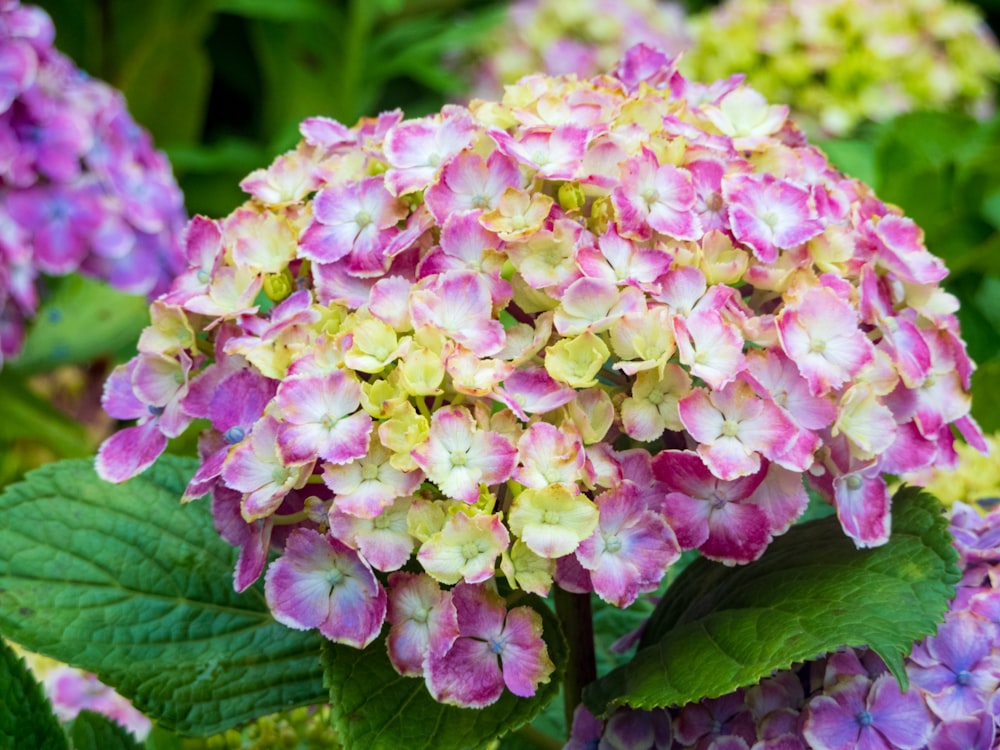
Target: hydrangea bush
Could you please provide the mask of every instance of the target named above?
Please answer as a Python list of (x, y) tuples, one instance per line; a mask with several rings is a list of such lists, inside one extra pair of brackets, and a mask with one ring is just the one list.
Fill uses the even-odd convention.
[(154, 149), (148, 134), (130, 117), (121, 94), (103, 82), (90, 78), (52, 45), (55, 33), (51, 20), (42, 9), (11, 0), (0, 0), (0, 364), (18, 355), (24, 343), (25, 325), (35, 314), (45, 290), (45, 278), (79, 273), (106, 281), (115, 288), (134, 295), (158, 296), (186, 265), (180, 238), (186, 219), (182, 197), (166, 157)]
[(955, 461), (953, 427), (981, 450), (986, 443), (969, 413), (970, 362), (959, 334), (955, 299), (938, 286), (947, 270), (926, 248), (916, 224), (832, 167), (777, 107), (734, 78), (703, 86), (678, 74), (674, 59), (639, 45), (608, 76), (526, 77), (498, 103), (476, 101), (415, 120), (391, 111), (349, 127), (322, 117), (304, 121), (300, 146), (243, 180), (250, 199), (223, 220), (195, 217), (185, 235), (188, 268), (154, 304), (136, 358), (114, 370), (103, 401), (112, 417), (139, 422), (105, 441), (96, 460), (100, 476), (119, 483), (143, 471), (195, 419), (203, 420), (199, 467), (183, 496), (190, 501), (209, 493), (216, 527), (240, 552), (233, 583), (242, 592), (264, 573), (267, 604), (279, 623), (364, 649), (388, 626), (385, 644), (396, 672), (422, 678), (435, 701), (467, 707), (489, 707), (505, 693), (530, 697), (554, 675), (538, 611), (518, 601), (518, 593), (590, 592), (621, 608), (656, 588), (684, 549), (731, 567), (753, 562), (806, 511), (808, 486), (834, 507), (843, 532), (861, 549), (887, 543), (893, 522), (885, 476)]
[(872, 3), (855, 0), (728, 0), (690, 19), (691, 43), (681, 67), (687, 73), (705, 81), (742, 72), (766, 97), (789, 103), (801, 124), (812, 132), (836, 135), (847, 133), (863, 120), (882, 121), (904, 112), (923, 109), (949, 109), (984, 116), (992, 112), (996, 81), (1000, 74), (1000, 51), (979, 10), (970, 4), (948, 0), (878, 0)]
[(678, 54), (690, 44), (684, 8), (678, 3), (655, 0), (583, 0), (573, 3), (561, 3), (550, 0), (519, 0), (511, 3), (502, 23), (479, 42), (470, 59), (472, 95), (483, 98), (496, 99), (502, 96), (503, 86), (515, 82), (523, 76), (541, 72), (550, 75), (576, 74), (583, 78), (593, 76), (609, 70), (629, 47), (641, 43), (658, 48), (672, 55)]
[(951, 512), (951, 530), (963, 573), (956, 596), (936, 633), (917, 644), (904, 663), (911, 688), (903, 693), (883, 661), (872, 650), (848, 648), (777, 673), (754, 686), (670, 710), (642, 711), (619, 709), (605, 721), (597, 721), (583, 706), (578, 709), (568, 750), (587, 748), (711, 748), (715, 750), (846, 750), (856, 748), (887, 750), (988, 750), (1000, 747), (1000, 540), (1000, 511), (983, 516), (966, 504), (956, 501)]

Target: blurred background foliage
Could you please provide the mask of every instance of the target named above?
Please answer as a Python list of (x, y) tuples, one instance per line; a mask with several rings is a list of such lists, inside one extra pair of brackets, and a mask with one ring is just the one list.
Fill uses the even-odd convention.
[[(151, 131), (158, 146), (170, 155), (190, 212), (223, 217), (244, 199), (237, 182), (296, 143), (298, 122), (309, 115), (327, 115), (350, 125), (363, 116), (398, 107), (414, 117), (436, 110), (447, 100), (461, 99), (465, 86), (460, 64), (502, 18), (509, 4), (501, 0), (112, 0), (36, 0), (54, 17), (57, 45), (89, 73), (123, 90), (135, 119)], [(963, 335), (978, 366), (973, 413), (987, 431), (1000, 429), (1000, 118), (983, 123), (954, 113), (912, 113), (885, 123), (863, 127), (849, 138), (820, 144), (842, 169), (872, 185), (881, 197), (899, 205), (924, 228), (929, 249), (946, 260), (952, 272), (946, 287), (961, 299)], [(77, 334), (108, 318), (109, 301), (84, 293), (39, 316), (33, 336), (42, 337), (24, 360), (36, 371), (48, 365), (45, 335), (65, 348), (88, 338)], [(1000, 28), (1000, 0), (978, 2), (995, 32)], [(125, 305), (127, 312), (115, 317), (139, 326), (143, 318)], [(710, 2), (687, 0), (688, 10), (701, 10)], [(94, 305), (100, 307), (89, 320), (84, 313)]]

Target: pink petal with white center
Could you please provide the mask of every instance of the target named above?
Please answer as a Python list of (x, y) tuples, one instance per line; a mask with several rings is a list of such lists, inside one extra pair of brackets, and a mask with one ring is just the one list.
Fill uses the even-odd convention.
[(468, 271), (451, 271), (434, 278), (414, 291), (410, 297), (411, 316), (415, 327), (431, 326), (442, 331), (480, 357), (486, 357), (501, 350), (505, 340), (502, 323), (492, 318), (492, 300), (489, 282), (480, 274)]
[(243, 516), (249, 522), (271, 515), (278, 507), (291, 489), (302, 486), (312, 471), (313, 461), (286, 466), (278, 454), (277, 438), (278, 424), (272, 417), (265, 416), (254, 425), (248, 438), (238, 444), (229, 452), (222, 470), (221, 476), (226, 486), (244, 493)]
[(710, 394), (703, 389), (696, 389), (678, 402), (680, 418), (686, 429), (700, 444), (696, 450), (716, 476), (729, 480), (755, 472), (760, 465), (760, 454), (773, 461), (784, 456), (797, 438), (800, 430), (774, 402), (756, 398), (747, 382), (738, 381)]
[(448, 407), (433, 413), (428, 439), (413, 449), (412, 458), (447, 496), (474, 504), (479, 498), (479, 483), (493, 484), (505, 481), (509, 478), (516, 459), (516, 448), (499, 433), (477, 430), (473, 416), (463, 407)]
[(513, 478), (525, 487), (543, 488), (556, 483), (575, 489), (577, 480), (581, 479), (586, 458), (580, 438), (574, 432), (569, 434), (554, 426), (541, 421), (530, 425), (520, 438), (517, 449), (518, 461), (513, 473)]
[(123, 429), (110, 436), (101, 444), (95, 462), (95, 468), (99, 477), (105, 481), (116, 483), (121, 483), (135, 476), (151, 466), (166, 448), (167, 438), (160, 430), (156, 420), (152, 420), (140, 425)]
[(772, 263), (777, 260), (780, 250), (790, 250), (802, 244), (823, 231), (823, 222), (816, 218), (810, 203), (809, 191), (769, 174), (742, 175), (736, 174), (725, 177), (722, 182), (722, 194), (727, 203), (731, 229), (736, 239), (751, 248), (757, 258), (763, 263)]
[(527, 422), (530, 414), (543, 414), (554, 410), (574, 400), (577, 396), (577, 391), (553, 379), (544, 368), (531, 367), (516, 370), (503, 381), (503, 385), (495, 389), (494, 394), (498, 400), (510, 407), (520, 419)]
[(874, 351), (871, 343), (858, 327), (857, 313), (848, 302), (837, 295), (833, 290), (823, 287), (813, 287), (805, 294), (796, 306), (786, 306), (778, 316), (777, 325), (782, 348), (809, 383), (812, 395), (821, 395), (839, 387), (856, 375), (861, 368), (873, 361)]
[(888, 215), (878, 220), (874, 225), (872, 233), (878, 242), (877, 262), (904, 281), (917, 284), (935, 284), (947, 277), (948, 271), (943, 261), (930, 253), (925, 247), (923, 232), (913, 220), (907, 217)]
[(461, 583), (452, 590), (452, 600), (456, 609), (459, 635), (447, 652), (431, 652), (427, 667), (427, 687), (438, 702), (471, 707), (483, 707), (496, 701), (503, 692), (504, 682), (498, 656), (493, 646), (502, 635), (507, 614), (503, 600), (494, 592), (484, 586)]
[(398, 572), (389, 576), (388, 583), (389, 589), (387, 619), (391, 626), (387, 639), (387, 644), (390, 660), (397, 672), (403, 675), (421, 676), (424, 672), (424, 666), (432, 650), (437, 653), (446, 653), (459, 635), (457, 614), (450, 592), (442, 591), (437, 583), (428, 576)]
[(585, 277), (574, 281), (564, 292), (559, 306), (555, 311), (553, 322), (558, 332), (564, 336), (576, 335), (586, 331), (599, 332), (607, 329), (617, 320), (626, 315), (645, 312), (645, 301), (643, 293), (634, 287), (626, 287), (620, 290), (613, 282)]
[(669, 164), (659, 165), (655, 153), (644, 147), (640, 155), (622, 165), (621, 185), (612, 193), (612, 198), (621, 226), (630, 237), (641, 233), (646, 225), (657, 231), (679, 240), (699, 240), (703, 233), (700, 221), (694, 210), (695, 195), (689, 172)]
[(782, 406), (796, 423), (807, 430), (820, 430), (830, 426), (836, 418), (837, 407), (830, 397), (814, 396), (810, 391), (808, 383), (800, 374), (795, 364), (780, 349), (772, 348), (765, 350), (753, 350), (747, 354), (747, 371), (756, 385), (755, 390), (762, 396), (769, 395), (778, 405)]
[(348, 513), (335, 506), (331, 507), (328, 514), (330, 534), (350, 547), (359, 551), (363, 559), (377, 570), (386, 571), (397, 570), (409, 560), (415, 545), (415, 539), (409, 534), (408, 513), (414, 501), (411, 496), (398, 498), (375, 518), (362, 518)]
[(265, 578), (265, 595), (271, 612), (279, 622), (297, 630), (319, 629), (324, 636), (333, 641), (363, 648), (376, 638), (380, 631), (386, 615), (387, 599), (385, 592), (370, 569), (354, 551), (334, 539), (309, 529), (297, 529), (289, 535), (283, 556), (270, 565)]
[(859, 548), (880, 546), (888, 541), (891, 527), (890, 498), (884, 479), (880, 476), (865, 476), (858, 472), (842, 476), (835, 477), (833, 483), (837, 515), (843, 529)]
[(460, 584), (451, 592), (457, 612), (460, 635), (449, 650), (442, 654), (431, 653), (427, 666), (427, 685), (432, 695), (440, 702), (469, 707), (484, 707), (498, 700), (506, 684), (515, 694), (527, 697), (534, 695), (538, 684), (548, 681), (554, 669), (541, 636), (542, 629), (540, 616), (528, 607), (518, 607), (508, 612), (502, 599), (493, 591), (483, 586)]
[(425, 202), (439, 225), (443, 225), (450, 216), (462, 212), (477, 210), (489, 210), (495, 208), (501, 195), (508, 187), (521, 188), (522, 180), (517, 164), (511, 159), (499, 151), (493, 151), (487, 160), (473, 151), (463, 151), (448, 163), (442, 172), (440, 180), (430, 186), (425, 193)]
[(336, 464), (346, 463), (367, 453), (372, 423), (371, 416), (360, 410), (360, 383), (342, 370), (337, 370), (324, 377), (303, 377), (286, 380), (279, 387), (274, 401), (283, 414), (278, 434), (278, 442), (283, 459), (288, 463), (308, 461), (318, 457)]
[(516, 138), (504, 131), (494, 128), (488, 131), (490, 136), (497, 144), (499, 152), (503, 153), (547, 179), (556, 180), (569, 180), (574, 179), (586, 149), (591, 129), (565, 123), (554, 128), (546, 126), (521, 130)]
[(418, 119), (404, 121), (392, 127), (386, 134), (383, 146), (386, 158), (391, 166), (385, 175), (385, 184), (394, 195), (399, 196), (427, 188), (435, 179), (440, 169), (454, 156), (465, 149), (472, 143), (476, 128), (466, 109), (448, 104), (441, 114)]
[(314, 220), (305, 230), (299, 238), (299, 255), (317, 263), (335, 263), (349, 254), (353, 248), (357, 232), (356, 227), (348, 224), (341, 224), (330, 226)]
[(718, 389), (735, 379), (745, 365), (743, 350), (744, 340), (737, 328), (724, 320), (721, 314), (715, 310), (699, 311), (686, 319), (679, 316), (672, 318), (678, 355), (681, 362), (689, 367), (692, 375), (699, 377), (712, 387)]
[(646, 509), (637, 487), (630, 482), (602, 494), (596, 500), (600, 514), (598, 526), (592, 535), (581, 543), (575, 553), (581, 565), (589, 571), (595, 592), (603, 599), (619, 607), (628, 607), (642, 593), (653, 590), (658, 586), (667, 567), (680, 556), (680, 548), (672, 530), (661, 515)]

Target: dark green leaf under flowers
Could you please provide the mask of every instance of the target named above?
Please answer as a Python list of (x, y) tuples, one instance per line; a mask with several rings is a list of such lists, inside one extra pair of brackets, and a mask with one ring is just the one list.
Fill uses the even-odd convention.
[(647, 708), (679, 705), (725, 694), (752, 684), (776, 671), (843, 646), (871, 646), (884, 660), (901, 684), (907, 684), (902, 660), (916, 640), (932, 632), (943, 617), (960, 574), (939, 501), (916, 488), (902, 488), (893, 499), (893, 534), (886, 546), (858, 551), (833, 516), (799, 525), (773, 542), (761, 559), (751, 565), (731, 568), (703, 559), (692, 563), (670, 588), (648, 623), (634, 660), (599, 679), (584, 692), (585, 704), (597, 715), (606, 715), (619, 705)]

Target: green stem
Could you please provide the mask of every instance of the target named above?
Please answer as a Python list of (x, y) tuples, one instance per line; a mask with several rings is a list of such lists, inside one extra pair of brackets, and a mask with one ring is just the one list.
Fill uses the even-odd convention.
[(557, 615), (569, 645), (569, 656), (567, 670), (563, 685), (564, 703), (564, 712), (568, 734), (571, 729), (574, 711), (581, 701), (584, 687), (594, 681), (597, 676), (590, 594), (578, 594), (565, 591), (557, 586), (554, 595)]

